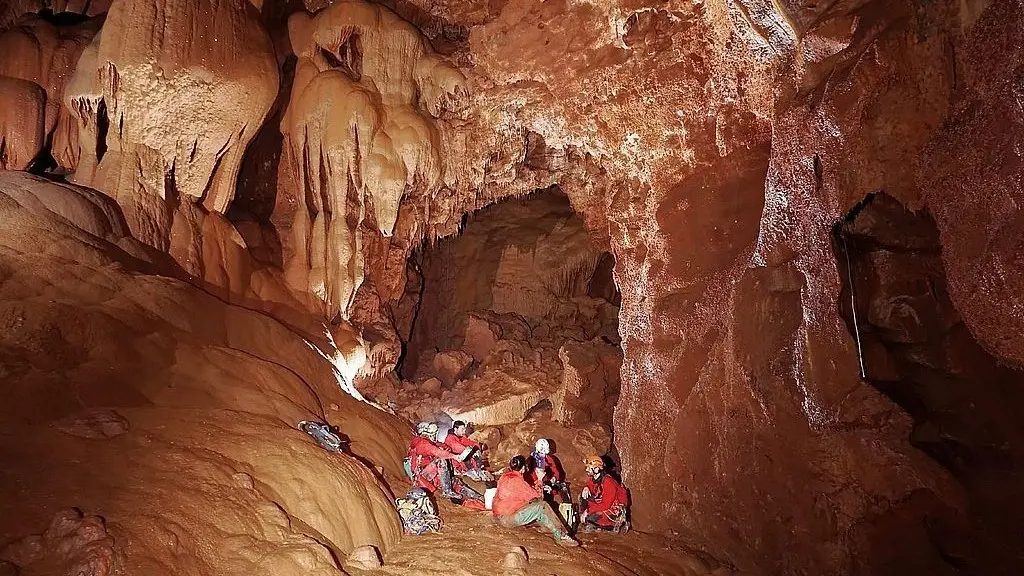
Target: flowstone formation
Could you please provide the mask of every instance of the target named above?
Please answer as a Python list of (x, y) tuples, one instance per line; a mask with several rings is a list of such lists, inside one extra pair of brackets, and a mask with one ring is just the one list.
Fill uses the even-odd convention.
[(245, 0), (203, 0), (180, 5), (144, 0), (113, 3), (100, 33), (84, 52), (62, 98), (78, 122), (79, 148), (72, 181), (107, 192), (123, 209), (133, 235), (154, 248), (170, 253), (188, 273), (220, 286), (229, 286), (244, 274), (232, 268), (232, 243), (244, 253), (244, 245), (224, 216), (232, 202), (239, 169), (247, 145), (268, 114), (278, 89), (278, 66), (270, 39), (259, 19), (259, 12)]
[(442, 184), (446, 171), (437, 117), (458, 105), (464, 93), (464, 75), (435, 54), (417, 30), (385, 8), (359, 0), (336, 2), (313, 16), (302, 12), (292, 15), (288, 23), (289, 39), (297, 60), (290, 99), (281, 124), (295, 181), (295, 192), (278, 200), (280, 208), (275, 216), (286, 236), (282, 239), (288, 281), (297, 291), (311, 293), (323, 302), (327, 317), (350, 317), (353, 300), (365, 277), (364, 224), (388, 238), (394, 234), (402, 198), (434, 194)]
[(27, 14), (16, 19), (17, 26), (7, 29), (0, 25), (0, 53), (19, 56), (4, 58), (0, 63), (0, 81), (5, 101), (12, 104), (3, 108), (4, 118), (0, 127), (0, 169), (26, 169), (46, 148), (56, 164), (63, 168), (73, 168), (77, 161), (77, 126), (69, 110), (62, 105), (62, 98), (66, 84), (74, 72), (80, 55), (100, 28), (103, 18), (85, 19), (73, 24), (58, 26), (37, 15)]
[[(379, 480), (381, 472), (365, 465), (361, 455), (372, 455), (388, 475), (397, 476), (407, 431), (406, 424), (350, 397), (339, 388), (335, 367), (316, 350), (328, 348), (313, 326), (289, 327), (260, 313), (227, 304), (175, 277), (175, 264), (166, 255), (152, 252), (132, 236), (114, 202), (98, 192), (15, 173), (1, 173), (0, 184), (0, 304), (2, 376), (7, 386), (0, 421), (0, 460), (5, 464), (0, 489), (9, 496), (0, 503), (0, 559), (27, 573), (131, 574), (340, 574), (335, 558), (367, 544), (386, 551), (398, 541), (401, 529), (387, 488)], [(306, 418), (342, 424), (351, 447), (347, 454), (327, 453), (293, 426)]]

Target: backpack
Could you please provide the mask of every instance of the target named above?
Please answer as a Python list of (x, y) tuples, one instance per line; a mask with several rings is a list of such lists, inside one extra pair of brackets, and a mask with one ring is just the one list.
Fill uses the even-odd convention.
[(414, 499), (405, 497), (394, 500), (406, 534), (420, 535), (430, 532), (439, 533), (444, 525), (441, 518), (436, 515), (433, 505), (428, 498)]

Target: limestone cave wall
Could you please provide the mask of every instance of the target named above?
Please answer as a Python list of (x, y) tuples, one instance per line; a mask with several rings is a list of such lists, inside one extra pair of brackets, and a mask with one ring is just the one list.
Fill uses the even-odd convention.
[[(844, 271), (833, 249), (833, 229), (867, 194), (882, 191), (907, 210), (927, 210), (935, 222), (927, 265), (945, 271), (941, 318), (952, 318), (973, 351), (1012, 371), (1024, 360), (1021, 241), (1024, 15), (1021, 0), (845, 0), (837, 2), (710, 0), (591, 2), (363, 2), (205, 0), (192, 3), (137, 0), (53, 3), (57, 13), (82, 13), (70, 22), (41, 19), (35, 2), (0, 1), (0, 99), (0, 166), (61, 173), (116, 200), (141, 251), (167, 252), (189, 281), (223, 298), (285, 319), (311, 316), (327, 323), (346, 370), (346, 383), (394, 373), (414, 311), (407, 294), (420, 289), (408, 271), (409, 257), (422, 242), (457, 234), (465, 213), (558, 184), (595, 243), (614, 258), (612, 277), (620, 293), (621, 391), (614, 413), (615, 440), (639, 527), (692, 541), (739, 569), (772, 574), (865, 574), (899, 570), (1013, 572), (1014, 548), (1000, 561), (956, 534), (979, 522), (965, 479), (915, 441), (915, 410), (860, 376), (858, 347), (842, 312)], [(1011, 541), (1011, 522), (988, 540)], [(992, 434), (1017, 438), (1012, 425)]]

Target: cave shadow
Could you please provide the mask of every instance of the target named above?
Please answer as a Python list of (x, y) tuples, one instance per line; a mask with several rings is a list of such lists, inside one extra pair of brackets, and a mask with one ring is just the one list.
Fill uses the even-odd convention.
[[(469, 316), (473, 311), (490, 311), (502, 316), (510, 314), (517, 315), (530, 330), (531, 341), (537, 327), (536, 322), (514, 311), (494, 311), (493, 291), (486, 290), (476, 294), (477, 300), (461, 304), (467, 309), (453, 308), (452, 290), (456, 290), (470, 281), (465, 273), (449, 270), (445, 265), (459, 253), (461, 243), (477, 240), (483, 243), (476, 248), (476, 253), (499, 254), (506, 250), (527, 251), (552, 232), (531, 219), (530, 208), (544, 207), (546, 214), (559, 214), (564, 222), (574, 221), (572, 225), (587, 229), (567, 197), (556, 184), (524, 196), (505, 199), (463, 216), (459, 234), (434, 241), (426, 241), (414, 250), (407, 264), (407, 279), (414, 275), (418, 279), (419, 289), (402, 297), (416, 300), (407, 338), (402, 337), (402, 350), (397, 372), (402, 379), (413, 379), (419, 376), (424, 361), (434, 352), (459, 348)], [(616, 307), (621, 307), (621, 295), (613, 276), (615, 258), (605, 249), (600, 254), (581, 294), (559, 295), (567, 299), (578, 296), (602, 299)], [(472, 281), (477, 285), (495, 286), (502, 258), (488, 257), (475, 260)], [(493, 223), (523, 217), (523, 223), (502, 228)], [(613, 346), (621, 345), (604, 334), (600, 334), (604, 342)]]
[[(988, 353), (970, 333), (949, 294), (938, 227), (927, 209), (913, 213), (885, 192), (877, 192), (857, 204), (832, 230), (832, 246), (841, 281), (839, 312), (856, 344), (862, 379), (902, 408), (914, 421), (909, 443), (947, 470), (967, 495), (966, 518), (929, 491), (920, 490), (877, 519), (879, 526), (888, 525), (908, 540), (903, 549), (887, 539), (872, 539), (870, 548), (884, 566), (903, 573), (1017, 574), (1024, 565), (1024, 548), (1016, 535), (1024, 524), (1024, 489), (1018, 463), (1024, 460), (1024, 429), (1017, 416), (1024, 408), (1024, 372), (1007, 365)], [(943, 564), (938, 565), (908, 552), (914, 544), (931, 546)]]
[(262, 20), (268, 32), (277, 54), (287, 54), (280, 66), (278, 92), (268, 114), (245, 151), (236, 180), (235, 197), (225, 217), (237, 228), (240, 222), (252, 220), (257, 223), (265, 240), (264, 245), (269, 249), (269, 257), (259, 258), (253, 254), (254, 261), (260, 260), (278, 268), (283, 268), (283, 248), (277, 226), (272, 225), (271, 220), (278, 202), (278, 182), (284, 155), (285, 139), (280, 126), (292, 93), (297, 59), (292, 52), (286, 22), (293, 13), (306, 10), (301, 0), (270, 0), (263, 3), (260, 11)]

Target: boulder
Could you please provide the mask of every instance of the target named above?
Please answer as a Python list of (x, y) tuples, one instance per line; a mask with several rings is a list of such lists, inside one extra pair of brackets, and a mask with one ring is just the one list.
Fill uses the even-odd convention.
[(54, 424), (57, 429), (66, 434), (83, 438), (96, 439), (109, 439), (125, 433), (129, 430), (129, 421), (114, 410), (97, 409), (88, 411), (62, 420)]
[(470, 355), (460, 350), (447, 351), (440, 352), (435, 355), (432, 364), (434, 373), (446, 386), (450, 386), (459, 380), (465, 377), (472, 365), (473, 359)]
[(465, 335), (463, 349), (478, 362), (483, 362), (494, 348), (495, 344), (502, 336), (502, 330), (499, 325), (474, 314), (468, 314), (466, 321)]
[(364, 570), (375, 570), (382, 567), (382, 562), (378, 549), (370, 545), (365, 545), (356, 548), (350, 553), (346, 561), (346, 567)]
[[(488, 447), (493, 447), (498, 445), (502, 438), (501, 428), (496, 427), (481, 427), (483, 428), (473, 430), (470, 434), (470, 438)], [(500, 466), (503, 464), (499, 462), (492, 462), (492, 465), (496, 465)]]
[(505, 576), (520, 576), (526, 574), (526, 570), (529, 564), (529, 560), (527, 552), (523, 547), (517, 546), (505, 555), (500, 566), (503, 568)]
[(437, 378), (429, 378), (422, 383), (419, 387), (419, 392), (430, 395), (435, 395), (440, 393), (442, 389), (442, 382)]
[(587, 422), (598, 422), (610, 424), (613, 409), (619, 393), (619, 366), (621, 366), (621, 351), (615, 347), (597, 340), (588, 343), (568, 342), (559, 349), (559, 355), (563, 368), (561, 386), (551, 399), (554, 410), (554, 419), (566, 426), (573, 426)]
[[(114, 558), (114, 538), (108, 534), (103, 519), (96, 516), (84, 516), (78, 509), (63, 509), (56, 513), (46, 531), (40, 535), (29, 535), (8, 544), (0, 550), (0, 557), (7, 565), (8, 573), (19, 574), (19, 570), (24, 573), (71, 574), (82, 576), (107, 576), (113, 572)], [(19, 568), (11, 571), (9, 565), (13, 565)]]
[(458, 382), (453, 388), (442, 395), (441, 402), (445, 410), (455, 419), (489, 426), (518, 423), (523, 421), (529, 411), (539, 403), (551, 395), (557, 383), (546, 380), (542, 373), (524, 370), (488, 370), (478, 377)]

